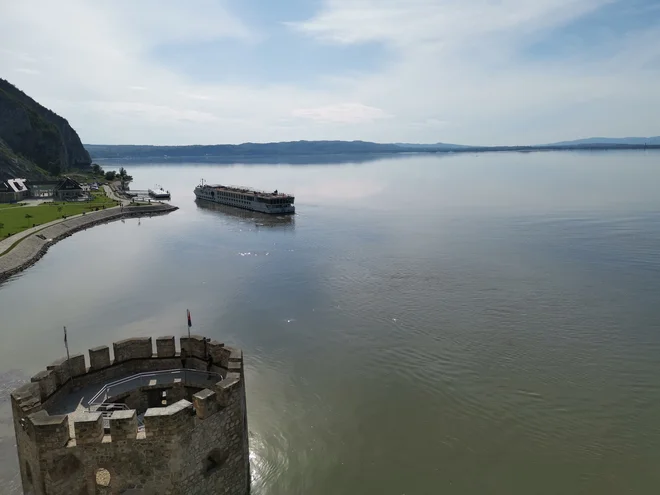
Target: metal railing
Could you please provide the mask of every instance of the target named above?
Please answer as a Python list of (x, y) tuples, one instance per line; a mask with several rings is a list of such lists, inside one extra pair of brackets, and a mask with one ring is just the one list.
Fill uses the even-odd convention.
[[(126, 404), (120, 403), (104, 403), (95, 407), (95, 412), (99, 412), (102, 414), (102, 418), (104, 430), (108, 431), (110, 428), (110, 423), (109, 421), (111, 416), (114, 411), (129, 410), (129, 408)], [(143, 416), (139, 414), (137, 418), (138, 422), (138, 431), (143, 430), (144, 428)]]
[(103, 385), (100, 389), (88, 402), (88, 409), (94, 406), (99, 406), (107, 403), (113, 397), (140, 387), (150, 385), (153, 379), (158, 379), (158, 385), (174, 383), (178, 377), (186, 384), (204, 387), (212, 386), (224, 378), (220, 373), (191, 369), (171, 369), (159, 371), (138, 373)]

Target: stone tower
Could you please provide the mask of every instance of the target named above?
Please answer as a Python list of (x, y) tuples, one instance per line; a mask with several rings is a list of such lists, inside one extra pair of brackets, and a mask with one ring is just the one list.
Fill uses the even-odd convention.
[(114, 361), (107, 346), (89, 349), (89, 368), (82, 354), (57, 361), (33, 377), (31, 382), (11, 393), (17, 447), (24, 493), (36, 495), (152, 494), (164, 495), (249, 494), (250, 486), (248, 434), (242, 352), (202, 337), (180, 338), (180, 353), (176, 350), (175, 337), (161, 337), (156, 340), (155, 354), (151, 338), (135, 338), (113, 343)]

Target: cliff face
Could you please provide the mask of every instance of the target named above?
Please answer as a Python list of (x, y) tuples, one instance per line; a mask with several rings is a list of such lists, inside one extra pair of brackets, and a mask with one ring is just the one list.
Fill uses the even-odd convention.
[(36, 166), (33, 162), (13, 152), (11, 148), (0, 138), (0, 182), (4, 181), (8, 179), (17, 177), (35, 179), (47, 177), (47, 172)]
[(70, 169), (87, 167), (92, 163), (89, 154), (83, 146), (78, 135), (65, 119), (44, 107), (3, 79), (0, 79), (0, 141), (4, 141), (0, 145), (0, 179), (18, 175), (22, 172), (29, 178), (39, 174), (37, 167), (50, 174), (57, 175)]

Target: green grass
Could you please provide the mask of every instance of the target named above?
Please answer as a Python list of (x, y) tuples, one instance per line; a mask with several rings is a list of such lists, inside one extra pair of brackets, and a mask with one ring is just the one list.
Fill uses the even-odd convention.
[(65, 175), (79, 182), (93, 183), (94, 182), (101, 184), (105, 184), (109, 182), (105, 178), (105, 174), (95, 174), (90, 170), (73, 170), (65, 173)]
[[(93, 198), (91, 201), (79, 202), (45, 203), (38, 206), (26, 206), (8, 205), (12, 207), (0, 208), (0, 223), (3, 227), (0, 231), (0, 238), (4, 238), (32, 227), (41, 225), (63, 217), (63, 216), (70, 217), (82, 213), (115, 206), (119, 204), (107, 197), (104, 192), (93, 193)], [(27, 219), (26, 215), (31, 215)]]

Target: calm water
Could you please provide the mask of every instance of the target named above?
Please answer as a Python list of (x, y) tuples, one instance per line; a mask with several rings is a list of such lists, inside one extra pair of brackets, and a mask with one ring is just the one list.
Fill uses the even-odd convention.
[[(77, 234), (52, 248), (39, 263), (0, 287), (0, 371), (6, 384), (21, 381), (64, 353), (60, 326), (67, 325), (73, 353), (134, 335), (185, 333), (185, 310), (190, 307), (195, 331), (245, 349), (254, 492), (259, 495), (428, 494), (658, 494), (660, 484), (660, 153), (631, 152), (462, 155), (392, 158), (368, 163), (309, 166), (126, 165), (140, 190), (161, 183), (181, 209), (170, 216), (114, 223)], [(196, 205), (192, 192), (199, 179), (295, 192), (298, 215), (287, 220), (271, 220)], [(0, 387), (0, 487), (15, 486), (15, 458), (5, 384)]]

